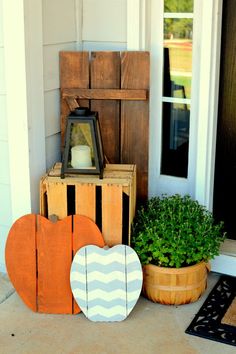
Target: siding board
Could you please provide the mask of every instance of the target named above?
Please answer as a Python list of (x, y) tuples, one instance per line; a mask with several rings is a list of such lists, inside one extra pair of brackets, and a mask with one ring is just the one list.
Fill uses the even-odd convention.
[(82, 41), (95, 41), (122, 42), (126, 42), (126, 0), (87, 0), (83, 2), (83, 20)]

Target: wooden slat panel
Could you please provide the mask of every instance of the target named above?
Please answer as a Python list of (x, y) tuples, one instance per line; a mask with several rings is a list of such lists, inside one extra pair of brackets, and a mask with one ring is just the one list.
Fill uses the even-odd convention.
[[(149, 121), (149, 110), (147, 101), (121, 101), (121, 163), (133, 163), (137, 165), (137, 196), (139, 200), (144, 200), (147, 198), (148, 188), (148, 167)], [(149, 89), (149, 52), (123, 52), (121, 55), (121, 89)]]
[(36, 291), (36, 245), (35, 239), (36, 217), (33, 213), (29, 215), (26, 215), (17, 220), (12, 226), (8, 236), (5, 251), (6, 265), (9, 277), (18, 294), (27, 306), (33, 311), (37, 311), (37, 304), (36, 300), (37, 296)]
[(85, 51), (77, 51), (79, 52), (74, 51), (70, 52), (71, 51), (61, 51), (60, 54), (60, 85), (61, 89), (66, 88), (89, 88), (89, 53)]
[(64, 98), (68, 97), (72, 97), (84, 99), (90, 99), (111, 100), (146, 100), (148, 97), (148, 91), (146, 90), (142, 90), (134, 89), (136, 90), (128, 89), (129, 90), (123, 89), (69, 89), (63, 89), (62, 93), (62, 97)]
[(88, 217), (95, 222), (96, 216), (96, 188), (95, 184), (76, 184), (75, 189), (75, 204), (76, 202), (75, 208), (76, 214), (78, 214), (83, 215)]
[[(99, 100), (91, 100), (91, 109), (99, 112), (99, 117), (101, 128), (105, 155), (111, 163), (118, 163), (120, 158), (119, 145), (120, 140), (119, 135), (120, 119), (119, 115), (120, 105), (119, 101), (111, 100), (107, 101)], [(98, 88), (105, 89), (115, 89), (120, 88), (120, 56), (119, 52), (91, 52), (91, 88), (98, 89)]]
[(54, 214), (60, 219), (64, 219), (67, 215), (67, 187), (66, 183), (47, 183), (46, 189), (47, 187), (48, 205), (48, 216)]
[[(104, 247), (105, 243), (102, 235), (101, 232), (97, 226), (92, 220), (85, 216), (79, 215), (74, 215), (73, 218), (73, 255), (75, 255), (78, 250), (82, 247), (88, 245), (95, 245), (100, 247)], [(80, 309), (74, 299), (73, 301), (73, 313), (75, 314), (81, 311), (80, 310)]]
[(112, 246), (116, 244), (122, 244), (122, 209), (123, 205), (122, 192), (122, 186), (118, 185), (103, 185), (102, 188), (102, 231), (105, 242), (108, 246)]
[[(81, 52), (69, 51), (65, 52), (60, 52), (60, 85), (61, 89), (67, 88), (71, 89), (72, 88), (89, 88), (89, 53), (85, 51)], [(64, 99), (61, 99), (61, 139), (62, 151), (64, 146), (64, 139), (66, 124), (66, 118), (70, 111), (68, 106)], [(79, 105), (89, 107), (89, 100), (79, 100)]]
[(51, 222), (44, 217), (38, 216), (37, 238), (38, 258), (38, 311), (45, 313), (72, 313), (72, 295), (70, 287), (70, 280), (69, 276), (72, 259), (72, 217), (70, 216), (61, 221), (54, 223)]

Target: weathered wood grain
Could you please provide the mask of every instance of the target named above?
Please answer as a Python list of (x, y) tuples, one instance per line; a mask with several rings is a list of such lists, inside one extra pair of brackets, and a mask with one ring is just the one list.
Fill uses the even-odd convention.
[[(116, 100), (110, 100), (106, 101), (100, 100), (91, 100), (91, 109), (99, 112), (99, 118), (105, 155), (110, 163), (118, 163), (120, 158), (120, 117), (119, 113), (120, 109), (120, 102)], [(120, 57), (119, 52), (91, 52), (91, 89), (120, 89)]]
[[(149, 133), (149, 108), (148, 101), (121, 101), (121, 163), (135, 163), (137, 166), (137, 197), (141, 202), (147, 198), (148, 190), (148, 155)], [(149, 52), (123, 52), (121, 55), (121, 89), (149, 89)]]

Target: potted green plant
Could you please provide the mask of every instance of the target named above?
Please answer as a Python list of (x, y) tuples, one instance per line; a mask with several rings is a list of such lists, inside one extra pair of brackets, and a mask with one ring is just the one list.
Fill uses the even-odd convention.
[(149, 200), (145, 206), (141, 206), (137, 211), (135, 219), (132, 227), (132, 245), (138, 255), (143, 266), (143, 272), (144, 278), (143, 287), (143, 291), (146, 296), (153, 301), (168, 304), (182, 304), (195, 301), (199, 298), (206, 288), (207, 280), (208, 261), (218, 255), (220, 246), (225, 238), (225, 234), (223, 231), (223, 222), (215, 223), (211, 212), (187, 195), (183, 197), (177, 194), (170, 196), (154, 197)]

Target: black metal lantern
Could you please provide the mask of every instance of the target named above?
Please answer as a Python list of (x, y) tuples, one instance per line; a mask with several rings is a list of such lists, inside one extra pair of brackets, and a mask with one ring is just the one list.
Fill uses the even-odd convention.
[(61, 178), (64, 178), (65, 173), (72, 174), (70, 173), (83, 174), (99, 174), (101, 179), (103, 176), (104, 164), (105, 166), (102, 142), (98, 117), (98, 113), (90, 111), (88, 108), (78, 107), (67, 117), (67, 123), (65, 137), (65, 145), (62, 163)]

